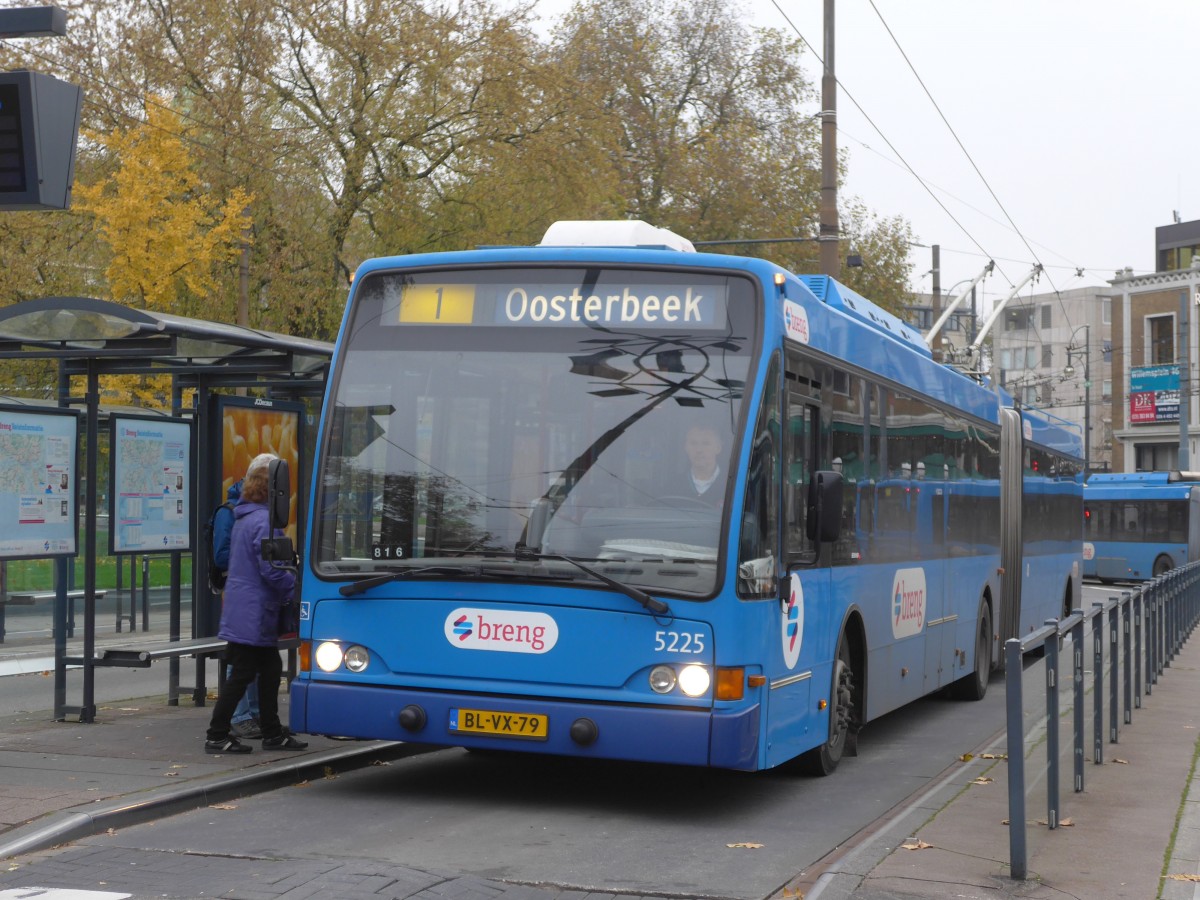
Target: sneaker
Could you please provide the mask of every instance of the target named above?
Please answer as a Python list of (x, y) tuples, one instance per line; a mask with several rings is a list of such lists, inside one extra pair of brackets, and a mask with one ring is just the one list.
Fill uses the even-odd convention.
[(212, 754), (244, 754), (252, 752), (253, 748), (240, 742), (236, 737), (231, 736), (223, 740), (206, 740), (205, 745), (205, 752)]
[(274, 738), (264, 738), (262, 742), (262, 746), (264, 750), (291, 750), (295, 751), (307, 749), (309, 743), (298, 740), (290, 734), (283, 734)]
[(231, 727), (231, 734), (238, 738), (247, 739), (258, 739), (262, 738), (262, 734), (260, 721), (256, 718), (251, 718), (243, 721), (233, 723)]

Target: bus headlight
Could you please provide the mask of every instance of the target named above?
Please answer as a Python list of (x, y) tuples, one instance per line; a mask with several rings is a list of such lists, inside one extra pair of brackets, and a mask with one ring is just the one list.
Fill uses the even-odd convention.
[(679, 685), (684, 694), (690, 697), (699, 697), (705, 694), (709, 689), (711, 682), (710, 674), (705, 667), (697, 665), (687, 665), (679, 673)]
[(344, 656), (341, 646), (337, 642), (327, 641), (319, 644), (316, 649), (314, 656), (317, 667), (328, 674), (337, 670), (342, 664)]
[(366, 669), (369, 663), (370, 657), (369, 652), (366, 648), (356, 645), (352, 645), (345, 652), (344, 664), (351, 672), (358, 673)]
[(657, 693), (663, 694), (669, 693), (674, 687), (676, 683), (676, 674), (672, 667), (665, 665), (658, 665), (653, 668), (649, 675), (649, 683), (652, 690)]

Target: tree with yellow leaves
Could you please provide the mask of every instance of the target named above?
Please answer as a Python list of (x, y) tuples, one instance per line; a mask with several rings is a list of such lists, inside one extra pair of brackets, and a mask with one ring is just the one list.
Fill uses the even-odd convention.
[(84, 139), (94, 141), (109, 155), (113, 169), (107, 177), (91, 185), (78, 185), (75, 190), (75, 207), (96, 217), (101, 237), (113, 254), (105, 272), (113, 301), (146, 309), (177, 312), (185, 300), (202, 300), (218, 289), (217, 267), (234, 259), (241, 249), (249, 219), (246, 213), (251, 197), (240, 188), (233, 188), (224, 200), (210, 196), (192, 164), (179, 114), (152, 98), (146, 104), (146, 123), (105, 135), (87, 134)]
[[(85, 134), (106, 156), (110, 172), (95, 183), (75, 186), (75, 207), (95, 218), (99, 236), (112, 252), (105, 273), (112, 300), (132, 307), (184, 314), (218, 289), (219, 268), (235, 259), (246, 239), (250, 195), (236, 187), (223, 200), (212, 196), (193, 166), (180, 116), (160, 101), (148, 97), (144, 124), (103, 135)], [(103, 392), (109, 401), (161, 406), (170, 401), (167, 378), (113, 377), (104, 379)]]

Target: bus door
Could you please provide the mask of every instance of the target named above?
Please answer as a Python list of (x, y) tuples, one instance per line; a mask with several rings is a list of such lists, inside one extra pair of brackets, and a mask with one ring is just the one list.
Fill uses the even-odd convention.
[[(830, 555), (808, 536), (807, 525), (809, 483), (818, 466), (820, 433), (819, 380), (813, 366), (788, 359), (787, 400), (783, 447), (783, 538), (786, 575), (768, 612), (765, 664), (768, 689), (766, 697), (766, 765), (773, 766), (786, 761), (813, 745), (813, 729), (826, 727), (812, 718), (817, 699), (829, 697), (831, 674), (827, 664), (837, 649), (831, 645), (840, 623), (830, 620), (835, 613), (831, 595)], [(854, 504), (853, 492), (844, 495), (845, 502)], [(814, 681), (814, 672), (820, 672), (819, 683)]]
[(908, 701), (945, 685), (952, 678), (955, 641), (955, 611), (947, 604), (945, 447), (948, 423), (944, 414), (922, 398), (893, 389), (879, 388), (879, 413), (871, 418), (879, 421), (883, 462), (893, 489), (905, 502), (906, 514), (888, 523), (877, 521), (877, 532), (891, 535), (891, 548), (884, 548), (884, 561), (894, 567), (890, 586), (890, 626), (893, 666), (910, 669), (911, 674), (905, 681), (888, 689), (892, 700)]
[(1200, 487), (1191, 487), (1188, 495), (1187, 530), (1187, 562), (1192, 562), (1200, 560)]
[(947, 580), (946, 547), (946, 482), (935, 472), (933, 478), (926, 477), (915, 485), (915, 500), (918, 507), (917, 532), (920, 536), (917, 558), (926, 576), (926, 599), (925, 622), (926, 636), (925, 659), (925, 687), (928, 692), (949, 683), (954, 677), (953, 659), (955, 642), (956, 618), (950, 598), (955, 595)]

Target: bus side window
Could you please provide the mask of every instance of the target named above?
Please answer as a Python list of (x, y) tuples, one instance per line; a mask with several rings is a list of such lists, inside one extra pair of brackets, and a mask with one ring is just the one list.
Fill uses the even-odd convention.
[(785, 503), (787, 551), (789, 556), (809, 553), (814, 549), (806, 534), (807, 497), (809, 477), (814, 470), (812, 448), (817, 416), (814, 407), (798, 404), (789, 404), (788, 431), (785, 464)]
[(781, 416), (780, 377), (780, 361), (777, 353), (769, 365), (761, 406), (757, 417), (747, 469), (744, 507), (740, 530), (737, 588), (739, 597), (750, 598), (775, 596), (777, 592), (777, 555), (779, 551), (778, 500), (780, 493), (780, 455), (777, 443), (782, 439), (779, 424)]
[(787, 404), (784, 450), (784, 523), (785, 553), (788, 561), (811, 562), (816, 558), (817, 546), (808, 536), (809, 479), (818, 468), (821, 420), (820, 411), (820, 379), (815, 366), (795, 353), (788, 353), (786, 374)]
[(861, 548), (866, 546), (875, 521), (875, 487), (869, 464), (870, 455), (864, 410), (866, 398), (863, 382), (854, 375), (835, 372), (831, 396), (831, 428), (830, 447), (831, 469), (843, 475), (843, 509), (839, 540), (834, 546), (834, 565), (856, 564), (861, 558)]

